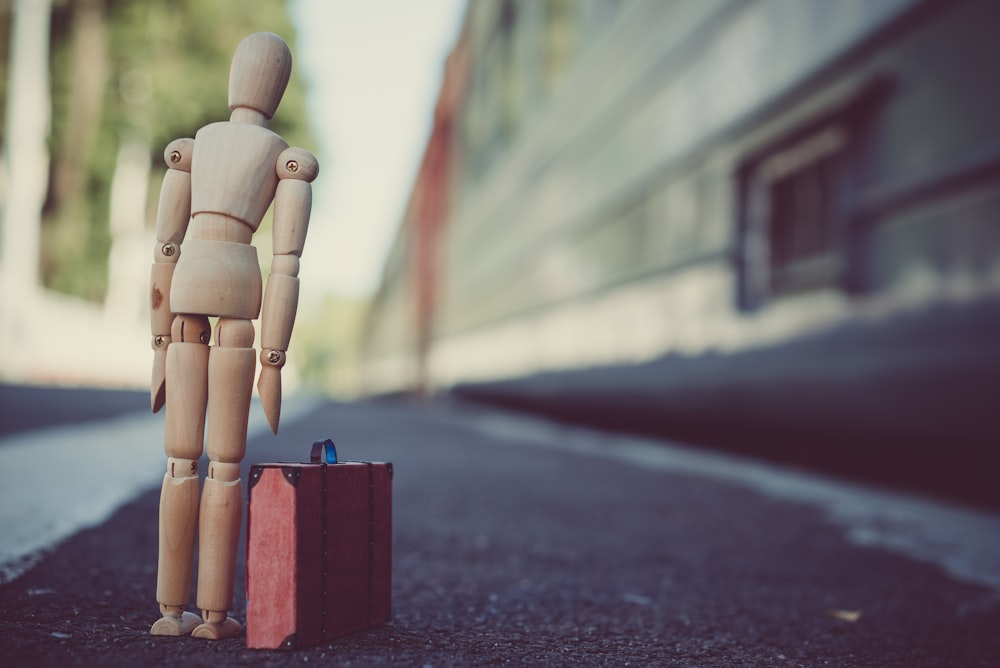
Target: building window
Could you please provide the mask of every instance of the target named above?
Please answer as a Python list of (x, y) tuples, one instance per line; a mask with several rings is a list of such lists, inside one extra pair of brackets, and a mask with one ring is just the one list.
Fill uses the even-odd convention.
[(769, 159), (762, 165), (757, 186), (763, 191), (756, 195), (764, 198), (768, 215), (754, 222), (761, 228), (755, 232), (766, 236), (767, 258), (767, 292), (772, 295), (782, 294), (823, 287), (835, 283), (838, 275), (838, 227), (842, 218), (842, 187), (845, 165), (846, 132), (839, 126), (827, 128)]
[(788, 134), (746, 162), (739, 173), (742, 192), (739, 235), (740, 285), (739, 302), (742, 309), (753, 309), (780, 297), (826, 288), (846, 288), (850, 280), (853, 242), (850, 224), (854, 194), (859, 174), (860, 150), (872, 119), (873, 102), (881, 99), (886, 84), (879, 79), (864, 86), (844, 104), (829, 110), (823, 117)]

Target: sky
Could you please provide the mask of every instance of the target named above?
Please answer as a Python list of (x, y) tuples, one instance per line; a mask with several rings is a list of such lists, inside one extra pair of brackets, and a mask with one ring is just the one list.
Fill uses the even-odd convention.
[(297, 31), (294, 65), (307, 84), (308, 107), (319, 146), (314, 150), (322, 167), (314, 188), (313, 211), (300, 273), (304, 299), (330, 293), (348, 297), (365, 297), (375, 293), (385, 257), (395, 234), (429, 134), (446, 58), (457, 36), (466, 0), (292, 0), (290, 9)]

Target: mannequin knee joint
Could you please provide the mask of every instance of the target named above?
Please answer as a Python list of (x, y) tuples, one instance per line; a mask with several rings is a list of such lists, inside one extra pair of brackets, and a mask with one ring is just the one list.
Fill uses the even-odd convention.
[(211, 479), (216, 479), (225, 482), (232, 482), (240, 479), (240, 463), (230, 463), (213, 461), (209, 464), (207, 476)]
[(251, 321), (238, 319), (223, 318), (217, 323), (216, 330), (216, 345), (228, 348), (252, 348), (254, 343), (255, 333), (254, 325)]
[(172, 321), (171, 332), (171, 336), (174, 343), (180, 342), (208, 344), (211, 337), (211, 327), (208, 318), (202, 315), (179, 315)]
[(198, 460), (170, 457), (169, 456), (167, 464), (167, 472), (170, 477), (177, 478), (196, 477), (198, 474)]

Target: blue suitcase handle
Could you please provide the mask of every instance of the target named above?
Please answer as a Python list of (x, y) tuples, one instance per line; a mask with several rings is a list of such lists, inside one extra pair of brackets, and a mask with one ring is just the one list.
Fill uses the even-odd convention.
[(317, 441), (313, 443), (311, 452), (310, 461), (314, 463), (336, 464), (338, 460), (337, 457), (336, 447), (333, 441), (329, 438), (322, 441)]

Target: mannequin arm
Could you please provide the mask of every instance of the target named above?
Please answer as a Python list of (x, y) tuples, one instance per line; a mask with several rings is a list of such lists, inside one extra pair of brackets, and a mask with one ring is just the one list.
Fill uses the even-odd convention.
[(284, 365), (297, 309), (299, 286), (299, 259), (303, 251), (311, 208), (312, 194), (311, 184), (318, 172), (318, 163), (312, 155), (302, 149), (288, 148), (279, 155), (276, 167), (279, 179), (274, 201), (273, 232), (273, 260), (263, 300), (261, 319), (261, 370), (258, 381), (258, 390), (265, 413), (273, 432), (277, 433), (280, 416), (281, 392), (281, 369)]
[(170, 311), (170, 291), (173, 273), (180, 254), (180, 246), (186, 232), (191, 213), (191, 159), (194, 141), (190, 139), (179, 139), (170, 143), (165, 149), (164, 156), (168, 169), (164, 177), (158, 206), (154, 260), (151, 272), (151, 327), (154, 356), (151, 384), (151, 410), (156, 413), (165, 404), (165, 376), (166, 352), (171, 340), (171, 324), (175, 315)]

